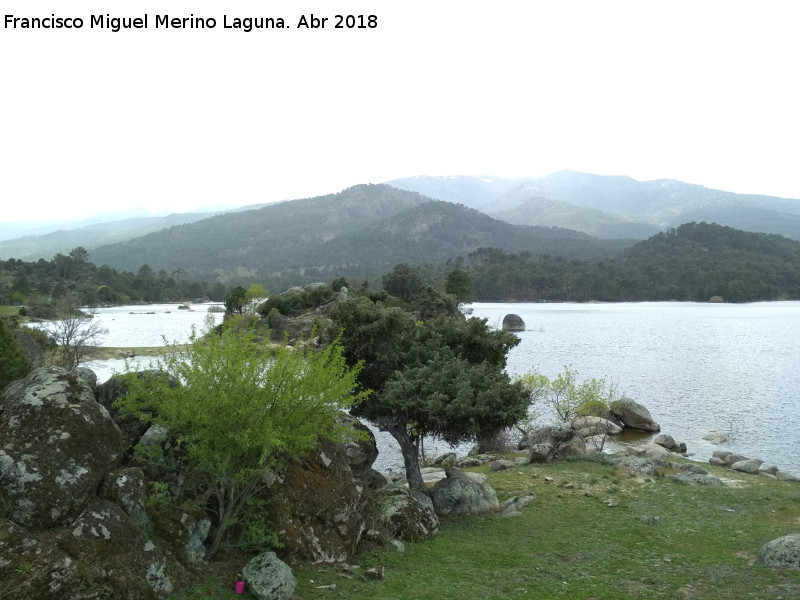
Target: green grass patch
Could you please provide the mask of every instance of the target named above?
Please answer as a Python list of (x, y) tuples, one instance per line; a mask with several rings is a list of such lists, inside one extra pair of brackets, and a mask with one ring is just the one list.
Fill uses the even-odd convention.
[(632, 476), (615, 466), (593, 461), (575, 461), (543, 466), (526, 465), (488, 476), (500, 499), (531, 493), (536, 500), (517, 517), (491, 516), (443, 520), (441, 534), (429, 542), (407, 545), (405, 554), (387, 551), (375, 552), (359, 558), (361, 568), (384, 566), (385, 580), (376, 581), (345, 573), (336, 568), (305, 565), (294, 569), (298, 584), (296, 598), (393, 599), (435, 598), (440, 599), (576, 598), (589, 599), (662, 599), (800, 598), (800, 572), (769, 569), (755, 563), (758, 550), (767, 541), (800, 528), (800, 485), (710, 468), (714, 475), (738, 479), (737, 487), (718, 488), (690, 486), (661, 477)]

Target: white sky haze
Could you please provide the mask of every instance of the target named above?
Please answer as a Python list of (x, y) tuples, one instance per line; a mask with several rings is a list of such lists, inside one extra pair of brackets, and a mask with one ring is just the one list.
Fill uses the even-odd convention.
[[(83, 29), (44, 29), (0, 28), (2, 75), (0, 146), (0, 221), (82, 217), (132, 207), (184, 211), (204, 206), (249, 204), (332, 193), (352, 185), (417, 175), (541, 176), (564, 169), (635, 177), (640, 180), (671, 178), (730, 191), (800, 198), (800, 89), (796, 67), (800, 51), (797, 4), (792, 2), (509, 0), (492, 3), (469, 1), (277, 1), (115, 2), (4, 0), (1, 13), (18, 17), (82, 17)], [(113, 32), (88, 26), (92, 14), (148, 18), (148, 28)], [(288, 28), (245, 31), (222, 28), (225, 14), (230, 23), (236, 17), (283, 17)], [(156, 29), (155, 16), (216, 18), (215, 29)], [(377, 15), (377, 28), (334, 29), (336, 15)], [(301, 16), (328, 17), (325, 28), (296, 28)]]

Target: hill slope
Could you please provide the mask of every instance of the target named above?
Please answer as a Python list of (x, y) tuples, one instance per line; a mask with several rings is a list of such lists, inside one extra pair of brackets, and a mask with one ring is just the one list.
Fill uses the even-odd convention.
[(206, 212), (174, 214), (162, 217), (142, 217), (97, 223), (69, 229), (62, 229), (44, 234), (26, 236), (0, 242), (0, 258), (14, 258), (29, 261), (44, 259), (48, 260), (59, 253), (66, 254), (75, 247), (81, 246), (89, 250), (98, 246), (121, 242), (174, 226), (194, 222), (211, 217), (220, 213)]
[(275, 204), (256, 210), (225, 214), (192, 224), (172, 228), (119, 244), (98, 248), (90, 252), (90, 260), (98, 265), (107, 264), (117, 269), (134, 271), (145, 263), (155, 270), (171, 271), (179, 268), (192, 277), (202, 278), (224, 275), (278, 275), (290, 270), (303, 274), (310, 270), (320, 271), (319, 277), (335, 274), (363, 274), (366, 265), (390, 267), (398, 262), (438, 262), (489, 245), (516, 251), (559, 253), (574, 257), (606, 255), (621, 248), (625, 243), (596, 240), (584, 234), (558, 229), (514, 226), (461, 206), (430, 200), (418, 194), (382, 185), (361, 185), (330, 195)]

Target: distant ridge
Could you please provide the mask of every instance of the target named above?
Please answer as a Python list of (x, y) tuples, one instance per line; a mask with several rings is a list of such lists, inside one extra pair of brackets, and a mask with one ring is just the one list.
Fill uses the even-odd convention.
[(541, 252), (574, 257), (609, 255), (632, 242), (597, 240), (582, 233), (554, 228), (515, 226), (463, 206), (434, 201), (418, 194), (384, 185), (358, 185), (335, 194), (280, 203), (253, 210), (224, 214), (190, 224), (170, 228), (122, 243), (100, 247), (90, 251), (90, 260), (98, 265), (107, 264), (117, 269), (132, 271), (145, 264), (156, 270), (179, 270), (195, 278), (253, 275), (263, 278), (283, 276), (289, 272), (326, 281), (331, 275), (377, 273), (399, 262), (435, 263), (469, 253), (483, 246), (492, 246), (513, 251)]
[[(459, 202), (510, 222), (531, 225), (547, 225), (552, 224), (604, 237), (616, 235), (620, 232), (635, 233), (639, 239), (644, 239), (656, 231), (693, 221), (713, 222), (752, 232), (776, 233), (800, 241), (800, 200), (748, 194), (742, 195), (668, 179), (641, 182), (626, 176), (608, 176), (568, 171), (562, 171), (544, 177), (521, 179), (490, 179), (470, 176), (409, 178), (394, 180), (386, 183), (400, 189), (411, 189), (436, 199)], [(552, 211), (524, 205), (534, 199), (544, 199), (561, 203), (559, 219), (555, 220)], [(578, 208), (594, 209), (599, 220), (588, 221)], [(638, 229), (631, 224), (639, 224)]]

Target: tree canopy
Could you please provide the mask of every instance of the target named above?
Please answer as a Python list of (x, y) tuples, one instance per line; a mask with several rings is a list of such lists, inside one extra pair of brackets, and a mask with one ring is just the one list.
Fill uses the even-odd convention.
[(520, 341), (512, 333), (489, 330), (484, 319), (466, 319), (442, 315), (433, 319), (417, 321), (409, 312), (361, 297), (339, 304), (330, 315), (342, 329), (342, 344), (350, 364), (364, 363), (359, 380), (374, 392), (369, 399), (353, 408), (353, 413), (371, 420), (394, 437), (400, 445), (409, 485), (418, 490), (424, 489), (419, 464), (419, 441), (423, 435), (436, 436), (450, 443), (489, 437), (522, 419), (527, 411), (528, 395), (520, 383), (511, 381), (504, 371), (507, 351)]
[(25, 377), (31, 371), (31, 363), (15, 336), (12, 329), (8, 325), (4, 319), (0, 318), (0, 393), (4, 390), (7, 385), (12, 382)]

